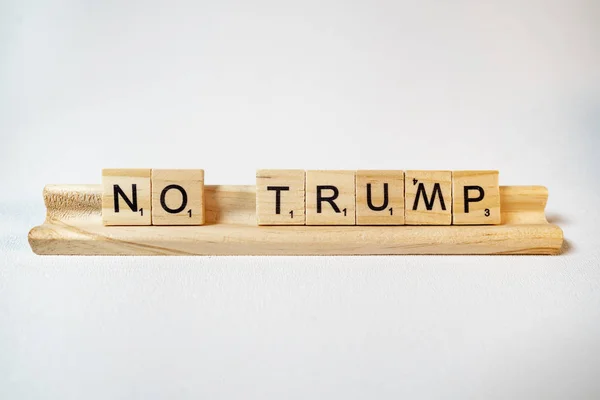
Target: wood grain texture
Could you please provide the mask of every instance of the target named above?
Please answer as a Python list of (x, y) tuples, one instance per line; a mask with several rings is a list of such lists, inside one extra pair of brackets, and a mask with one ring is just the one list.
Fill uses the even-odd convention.
[(450, 225), (452, 221), (452, 175), (451, 171), (417, 171), (409, 170), (405, 172), (405, 225)]
[[(310, 170), (306, 172), (306, 202), (305, 206), (306, 218), (306, 225), (355, 225), (355, 201), (356, 197), (355, 186), (355, 171), (341, 170)], [(323, 201), (318, 201), (320, 196)], [(326, 199), (331, 199), (331, 201), (326, 201)]]
[(152, 225), (202, 225), (204, 221), (204, 170), (200, 169), (152, 169)]
[[(102, 182), (104, 193), (102, 205), (102, 221), (104, 225), (151, 225), (152, 221), (151, 202), (151, 169), (102, 169)], [(126, 203), (131, 201), (131, 205)]]
[(36, 254), (73, 255), (390, 255), (413, 254), (559, 254), (563, 241), (563, 233), (560, 227), (547, 223), (544, 211), (549, 192), (541, 186), (501, 187), (502, 224), (481, 226), (334, 226), (256, 226), (256, 194), (254, 186), (205, 186), (206, 225), (200, 226), (175, 226), (171, 227), (149, 226), (102, 226), (101, 217), (102, 185), (49, 185), (43, 190), (47, 212), (46, 222), (30, 231), (29, 243)]
[[(256, 171), (256, 191), (257, 213), (257, 221), (258, 225), (305, 225), (305, 170), (287, 170), (261, 169)], [(279, 203), (277, 208), (277, 198)]]
[(356, 225), (404, 225), (404, 171), (390, 170), (358, 170), (356, 173)]
[(500, 199), (499, 188), (499, 175), (498, 171), (480, 171), (471, 170), (467, 171), (453, 171), (452, 176), (453, 198), (453, 204), (452, 213), (454, 225), (492, 225), (501, 223)]

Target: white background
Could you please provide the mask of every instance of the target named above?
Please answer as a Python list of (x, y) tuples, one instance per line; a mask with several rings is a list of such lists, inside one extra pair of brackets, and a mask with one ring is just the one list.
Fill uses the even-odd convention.
[[(0, 399), (217, 398), (523, 398), (600, 398), (600, 238), (598, 204), (600, 125), (600, 3), (594, 0), (388, 1), (205, 1), (5, 1), (0, 2), (0, 264)], [(41, 191), (47, 183), (99, 183), (102, 167), (205, 168), (207, 184), (253, 184), (256, 168), (353, 169), (500, 169), (501, 184), (540, 184), (549, 187), (548, 219), (562, 227), (568, 243), (565, 254), (555, 257), (241, 257), (151, 258), (41, 257), (33, 255), (26, 240), (28, 230), (45, 219)]]

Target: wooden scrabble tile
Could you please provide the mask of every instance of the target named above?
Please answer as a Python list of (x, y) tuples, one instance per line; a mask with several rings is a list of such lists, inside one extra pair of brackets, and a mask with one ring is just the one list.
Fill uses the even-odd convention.
[(404, 171), (366, 170), (360, 170), (356, 172), (356, 225), (403, 225), (405, 220), (404, 213)]
[(104, 225), (151, 225), (151, 169), (103, 169), (102, 174), (103, 193), (102, 200), (102, 220)]
[(321, 171), (314, 170), (306, 172), (306, 225), (355, 225), (355, 171), (341, 171), (337, 170)]
[(256, 201), (257, 221), (258, 225), (305, 225), (305, 170), (273, 170), (263, 169), (256, 172)]
[(204, 224), (205, 215), (204, 210), (204, 170), (200, 169), (179, 170), (177, 169), (152, 169), (152, 225), (200, 225)]
[(453, 225), (493, 225), (502, 223), (501, 222), (499, 183), (499, 176), (498, 171), (453, 171)]
[(452, 175), (451, 171), (406, 171), (405, 176), (405, 223), (408, 225), (450, 225), (452, 221), (451, 206), (452, 208)]

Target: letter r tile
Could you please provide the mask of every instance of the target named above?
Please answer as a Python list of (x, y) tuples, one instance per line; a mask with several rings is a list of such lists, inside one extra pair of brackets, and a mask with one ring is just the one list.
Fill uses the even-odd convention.
[(306, 176), (306, 219), (307, 225), (355, 225), (355, 201), (356, 197), (355, 188), (355, 171), (342, 171), (330, 170), (328, 171), (307, 171)]
[(256, 201), (257, 221), (258, 225), (305, 225), (305, 170), (287, 170), (261, 169), (256, 171)]

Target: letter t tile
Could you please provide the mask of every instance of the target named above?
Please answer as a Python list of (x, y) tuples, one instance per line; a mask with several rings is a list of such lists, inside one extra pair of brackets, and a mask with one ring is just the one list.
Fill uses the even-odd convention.
[(257, 219), (258, 225), (305, 225), (305, 174), (304, 170), (282, 170), (262, 169), (256, 171), (256, 201)]

